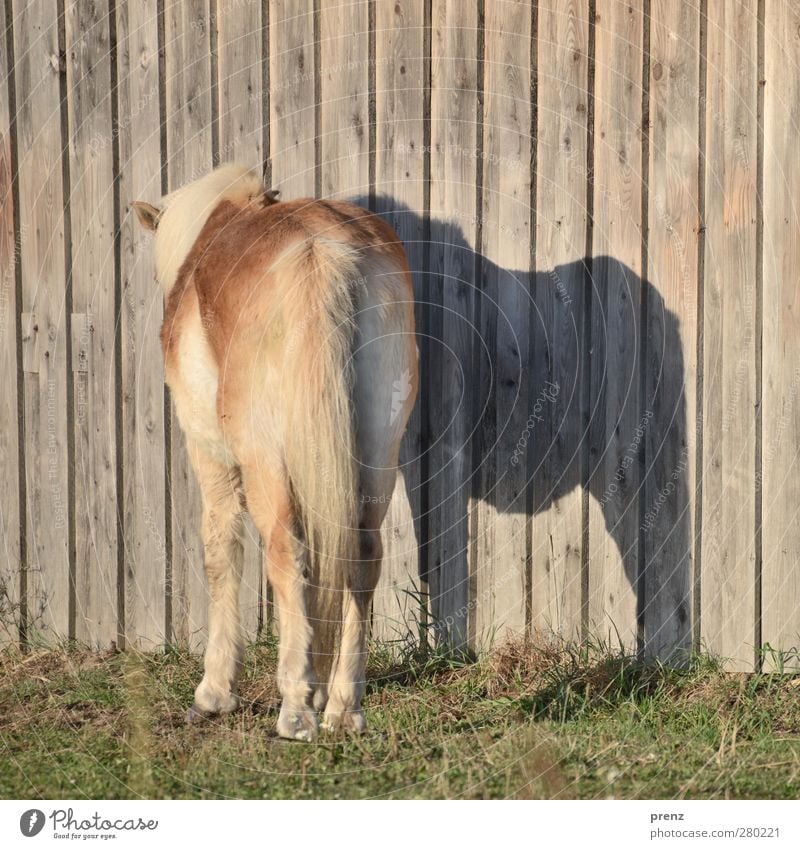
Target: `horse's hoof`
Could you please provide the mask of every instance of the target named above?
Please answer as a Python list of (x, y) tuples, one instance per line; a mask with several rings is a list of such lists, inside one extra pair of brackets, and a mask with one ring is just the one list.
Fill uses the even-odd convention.
[(282, 709), (277, 722), (277, 731), (280, 736), (287, 739), (309, 742), (317, 738), (318, 734), (318, 723), (314, 711), (286, 711)]
[(361, 735), (366, 729), (366, 720), (363, 712), (361, 709), (352, 711), (344, 711), (340, 713), (326, 712), (321, 727), (327, 731), (332, 732), (343, 732), (347, 734)]
[(237, 694), (230, 691), (225, 692), (207, 685), (203, 680), (196, 690), (192, 709), (204, 715), (204, 718), (231, 713), (238, 709), (239, 701)]
[(188, 709), (186, 720), (187, 724), (191, 725), (193, 724), (197, 724), (212, 717), (212, 713), (204, 711), (194, 704)]

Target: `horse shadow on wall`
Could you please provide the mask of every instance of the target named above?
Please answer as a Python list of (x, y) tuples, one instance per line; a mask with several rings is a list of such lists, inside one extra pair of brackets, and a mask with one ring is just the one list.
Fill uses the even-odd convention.
[[(619, 640), (647, 654), (678, 659), (692, 648), (692, 555), (684, 360), (678, 318), (667, 309), (657, 289), (614, 257), (597, 256), (546, 269), (505, 269), (470, 247), (460, 226), (450, 221), (429, 221), (391, 197), (379, 196), (376, 210), (396, 229), (405, 243), (414, 275), (421, 373), (418, 429), (409, 431), (401, 453), (401, 468), (419, 467), (404, 477), (420, 553), (418, 578), (427, 583), (434, 634), (454, 646), (475, 645), (476, 588), (497, 576), (497, 563), (490, 567), (470, 536), (470, 511), (476, 504), (491, 508), (492, 514), (525, 518), (514, 526), (529, 529), (531, 518), (550, 510), (550, 535), (539, 522), (532, 525), (526, 579), (517, 619), (554, 628), (536, 595), (548, 581), (573, 596), (573, 636), (617, 632)], [(636, 609), (614, 623), (616, 595), (628, 584)], [(558, 534), (561, 501), (577, 490), (571, 501), (571, 535)], [(646, 362), (641, 361), (642, 299), (648, 312)], [(529, 322), (507, 309), (495, 307), (510, 300), (529, 310)], [(620, 559), (625, 577), (608, 585), (606, 571), (619, 570)], [(506, 298), (500, 287), (517, 287), (522, 298)], [(502, 625), (503, 610), (497, 609), (495, 624)], [(572, 575), (547, 575), (560, 569)], [(354, 201), (368, 207), (366, 196)]]

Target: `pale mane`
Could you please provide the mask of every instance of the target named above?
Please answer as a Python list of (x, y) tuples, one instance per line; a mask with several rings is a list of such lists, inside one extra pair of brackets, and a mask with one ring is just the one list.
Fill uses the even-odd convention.
[(162, 209), (157, 228), (154, 247), (156, 273), (166, 295), (174, 285), (180, 268), (212, 212), (221, 201), (227, 200), (241, 206), (264, 192), (264, 187), (261, 178), (256, 172), (241, 164), (227, 164), (165, 196), (162, 200)]

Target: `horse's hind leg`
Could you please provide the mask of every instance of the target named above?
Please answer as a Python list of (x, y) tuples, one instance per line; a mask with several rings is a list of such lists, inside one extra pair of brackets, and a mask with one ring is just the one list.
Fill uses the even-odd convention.
[(242, 570), (242, 495), (239, 469), (220, 464), (195, 446), (189, 445), (189, 453), (199, 481), (203, 500), (203, 516), (202, 533), (205, 553), (204, 562), (209, 600), (209, 637), (204, 662), (205, 674), (195, 693), (193, 712), (201, 714), (229, 713), (238, 707), (237, 682), (243, 655), (243, 640), (239, 612), (239, 592)]
[(254, 468), (251, 474), (245, 469), (248, 509), (267, 547), (267, 576), (274, 591), (278, 610), (280, 633), (277, 681), (282, 700), (277, 729), (280, 736), (291, 739), (310, 740), (318, 734), (318, 724), (312, 702), (314, 690), (314, 678), (312, 656), (312, 629), (307, 612), (307, 583), (301, 552), (301, 546), (294, 533), (294, 516), (286, 483), (281, 475), (266, 473), (263, 468)]
[(325, 726), (331, 729), (340, 729), (361, 733), (365, 728), (365, 721), (361, 705), (364, 692), (367, 654), (367, 642), (372, 598), (380, 575), (382, 546), (379, 529), (383, 514), (370, 509), (363, 511), (360, 525), (360, 561), (347, 566), (340, 650), (333, 675), (325, 716)]

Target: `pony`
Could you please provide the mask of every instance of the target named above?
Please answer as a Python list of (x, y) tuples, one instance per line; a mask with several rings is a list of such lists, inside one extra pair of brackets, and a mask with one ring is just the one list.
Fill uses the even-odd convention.
[(153, 234), (155, 275), (166, 297), (161, 337), (167, 382), (203, 498), (202, 534), (209, 609), (209, 629), (203, 677), (196, 689), (189, 719), (229, 713), (238, 707), (237, 681), (245, 650), (238, 603), (242, 564), (243, 512), (248, 511), (266, 546), (266, 575), (275, 593), (280, 631), (277, 679), (282, 701), (276, 731), (287, 739), (312, 740), (322, 728), (358, 733), (366, 727), (362, 708), (370, 610), (382, 558), (380, 530), (395, 484), (400, 443), (417, 394), (418, 366), (411, 271), (400, 238), (386, 222), (360, 207), (345, 202), (305, 199), (281, 202), (258, 174), (241, 165), (227, 164), (163, 197), (159, 208), (141, 200), (131, 204), (142, 226)]

